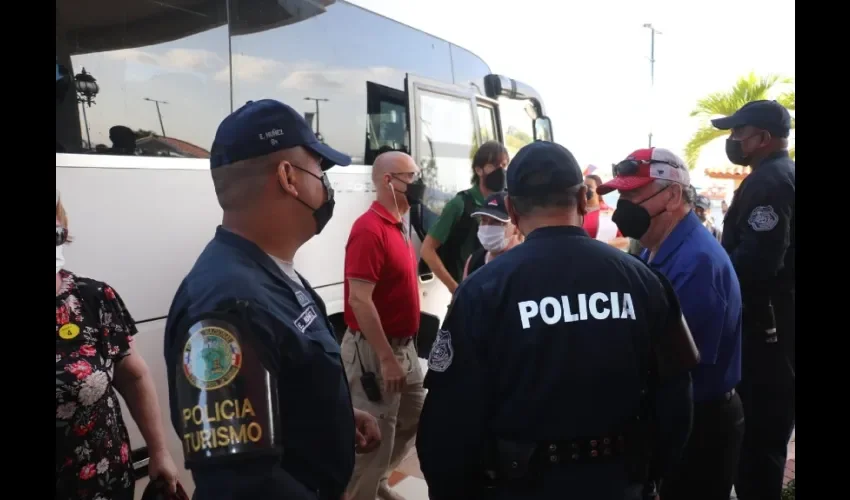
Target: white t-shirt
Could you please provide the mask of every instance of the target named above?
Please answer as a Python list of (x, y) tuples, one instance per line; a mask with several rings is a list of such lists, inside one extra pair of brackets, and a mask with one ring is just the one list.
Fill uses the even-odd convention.
[(272, 259), (276, 263), (283, 273), (295, 282), (303, 287), (305, 286), (295, 271), (293, 263), (285, 261), (272, 255), (268, 254)]

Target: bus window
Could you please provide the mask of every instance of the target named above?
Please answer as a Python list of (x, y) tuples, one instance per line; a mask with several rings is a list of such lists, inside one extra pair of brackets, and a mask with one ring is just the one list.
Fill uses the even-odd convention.
[(533, 122), (527, 111), (528, 100), (518, 100), (500, 97), (498, 101), (505, 146), (511, 158), (524, 146), (533, 142), (534, 135)]
[(367, 92), (367, 110), (369, 119), (367, 124), (365, 165), (372, 165), (380, 149), (388, 147), (394, 150), (409, 152), (407, 126), (407, 114), (406, 97), (404, 93), (395, 89), (372, 82), (366, 82)]
[(233, 102), (237, 108), (249, 100), (276, 98), (305, 115), (310, 114), (314, 131), (330, 146), (351, 156), (354, 164), (370, 164), (380, 145), (409, 148), (404, 139), (406, 118), (401, 112), (406, 107), (406, 97), (394, 100), (392, 89), (404, 95), (404, 81), (407, 71), (443, 82), (451, 82), (452, 68), (448, 43), (345, 2), (302, 0), (230, 0)]
[(425, 205), (433, 214), (438, 215), (442, 212), (443, 206), (458, 192), (471, 186), (471, 160), (478, 142), (472, 111), (471, 101), (467, 99), (423, 90), (419, 90), (419, 156), (416, 160), (422, 170), (423, 179), (427, 185)]
[(56, 61), (68, 68), (75, 81), (61, 105), (57, 107), (56, 124), (57, 148), (69, 153), (83, 153), (198, 158), (208, 158), (217, 125), (230, 111), (230, 87), (227, 0), (203, 2), (183, 2), (178, 10), (167, 3), (124, 0), (97, 2), (96, 15), (73, 0), (56, 0)]
[(495, 120), (494, 109), (491, 107), (478, 104), (477, 109), (480, 135), (482, 143), (493, 140), (497, 140)]

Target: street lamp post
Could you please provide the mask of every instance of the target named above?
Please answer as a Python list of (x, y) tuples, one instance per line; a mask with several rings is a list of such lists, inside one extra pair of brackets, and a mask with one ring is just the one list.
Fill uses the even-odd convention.
[(160, 104), (168, 104), (168, 102), (166, 101), (157, 100), (145, 97), (144, 100), (155, 103), (159, 121), (160, 123), (163, 138), (166, 137), (165, 129), (164, 128), (163, 121), (160, 109)]
[(654, 95), (654, 75), (655, 53), (655, 38), (656, 34), (663, 34), (650, 23), (643, 24), (643, 27), (651, 30), (650, 64), (650, 75), (651, 79), (650, 94), (650, 120), (649, 143), (649, 147), (652, 148), (652, 139), (653, 135), (652, 131), (653, 127)]
[(81, 104), (86, 132), (88, 149), (92, 148), (89, 125), (87, 120), (86, 105), (89, 107), (94, 103), (94, 97), (99, 93), (99, 86), (96, 82), (95, 78), (85, 71), (84, 66), (80, 74), (75, 75), (75, 84), (77, 95), (77, 101)]
[(324, 98), (305, 97), (304, 100), (315, 101), (315, 105), (316, 109), (315, 113), (316, 119), (316, 133), (317, 137), (321, 137), (320, 132), (320, 113), (319, 102), (328, 102), (330, 99)]

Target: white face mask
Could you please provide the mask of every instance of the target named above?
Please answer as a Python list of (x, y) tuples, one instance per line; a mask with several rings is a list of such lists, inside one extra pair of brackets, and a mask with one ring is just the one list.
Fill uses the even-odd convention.
[(484, 248), (490, 252), (501, 252), (507, 245), (508, 241), (506, 235), (507, 226), (491, 225), (480, 225), (478, 229), (478, 238)]
[(65, 263), (65, 259), (63, 253), (64, 244), (56, 247), (56, 273), (58, 274), (63, 267)]

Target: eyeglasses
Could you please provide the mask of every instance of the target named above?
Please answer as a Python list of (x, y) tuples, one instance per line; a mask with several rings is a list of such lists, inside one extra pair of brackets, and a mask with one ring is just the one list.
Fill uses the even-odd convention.
[(68, 234), (68, 230), (65, 228), (60, 226), (56, 226), (56, 247), (63, 245), (67, 240)]
[(417, 172), (390, 172), (389, 174), (393, 177), (399, 180), (408, 184), (416, 182), (422, 178), (421, 173)]
[(638, 173), (638, 171), (642, 165), (648, 165), (661, 163), (669, 165), (675, 168), (679, 168), (675, 165), (672, 165), (664, 161), (651, 159), (649, 160), (625, 160), (612, 165), (612, 174), (614, 177), (621, 176), (633, 176)]

